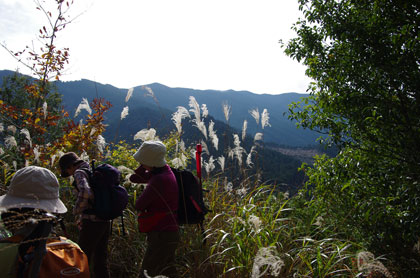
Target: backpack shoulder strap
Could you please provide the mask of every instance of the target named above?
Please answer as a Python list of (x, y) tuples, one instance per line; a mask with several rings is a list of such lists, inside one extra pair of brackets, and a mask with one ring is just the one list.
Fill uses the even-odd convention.
[(85, 167), (77, 169), (76, 170), (75, 172), (83, 172), (87, 175), (88, 179), (90, 179), (92, 174), (92, 172), (90, 168), (83, 168)]
[[(88, 168), (78, 168), (80, 169), (76, 169), (75, 172), (81, 172), (85, 173), (86, 176), (89, 184), (90, 184), (90, 182), (92, 175), (92, 171)], [(74, 188), (78, 191), (80, 190), (77, 188), (77, 184), (75, 180), (74, 180), (72, 184)]]
[(25, 277), (32, 278), (38, 277), (38, 275), (43, 258), (46, 253), (46, 240), (52, 229), (52, 221), (40, 221), (34, 229), (31, 234), (24, 238), (22, 242), (18, 248), (18, 254), (19, 258), (18, 263), (18, 273), (17, 277)]

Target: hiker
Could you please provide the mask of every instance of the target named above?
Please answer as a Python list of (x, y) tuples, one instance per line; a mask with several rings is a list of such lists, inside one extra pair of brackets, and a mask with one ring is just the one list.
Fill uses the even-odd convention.
[(74, 192), (77, 197), (73, 210), (76, 219), (76, 223), (79, 229), (79, 238), (78, 243), (87, 256), (90, 264), (93, 268), (94, 277), (101, 278), (106, 278), (110, 277), (108, 258), (108, 244), (111, 228), (111, 220), (104, 220), (93, 214), (88, 214), (85, 210), (91, 209), (94, 201), (94, 195), (89, 183), (89, 177), (85, 169), (89, 170), (89, 164), (81, 159), (73, 152), (67, 152), (59, 160), (59, 164), (61, 171), (61, 176), (64, 177), (74, 176)]
[(62, 214), (67, 212), (67, 208), (59, 198), (59, 184), (57, 178), (50, 170), (36, 166), (28, 166), (19, 170), (14, 174), (7, 192), (5, 195), (0, 196), (0, 202), (1, 218), (5, 228), (13, 235), (9, 237), (1, 239), (0, 243), (0, 272), (3, 277), (20, 277), (17, 272), (24, 270), (18, 267), (19, 263), (18, 256), (25, 239), (39, 231), (38, 235), (31, 237), (32, 241), (27, 243), (36, 246), (33, 258), (30, 262), (32, 263), (29, 277), (38, 277), (39, 272), (44, 254), (46, 239), (50, 234), (52, 227), (52, 222), (55, 217), (53, 214)]
[[(165, 159), (166, 149), (165, 145), (159, 141), (145, 141), (134, 155), (135, 160), (139, 162), (140, 165), (130, 177), (130, 181), (134, 183), (148, 183), (143, 192), (136, 201), (135, 207), (140, 213), (139, 219), (143, 213), (149, 214), (155, 220), (156, 224), (150, 228), (147, 234), (147, 248), (142, 263), (139, 277), (145, 277), (145, 270), (150, 277), (162, 275), (172, 278), (179, 277), (175, 266), (175, 252), (180, 239), (176, 213), (178, 206), (178, 185), (175, 177), (171, 169), (166, 163)], [(140, 232), (142, 223), (139, 220), (139, 226)]]

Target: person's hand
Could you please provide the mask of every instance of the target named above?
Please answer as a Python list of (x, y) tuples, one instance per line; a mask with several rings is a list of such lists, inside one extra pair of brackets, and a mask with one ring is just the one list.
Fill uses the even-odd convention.
[(142, 165), (141, 165), (136, 169), (134, 171), (135, 173), (141, 175), (141, 174), (146, 172), (148, 170)]
[(135, 174), (131, 174), (129, 177), (130, 182), (135, 183), (141, 183), (143, 180), (139, 175)]

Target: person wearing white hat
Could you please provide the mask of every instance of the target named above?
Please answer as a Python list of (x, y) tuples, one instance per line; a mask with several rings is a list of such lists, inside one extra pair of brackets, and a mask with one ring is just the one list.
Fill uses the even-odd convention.
[(130, 181), (134, 183), (148, 183), (143, 192), (136, 201), (135, 208), (142, 213), (146, 212), (154, 218), (154, 224), (147, 231), (147, 248), (143, 259), (139, 277), (145, 277), (145, 270), (150, 277), (161, 275), (169, 277), (179, 277), (175, 265), (175, 252), (180, 239), (176, 213), (178, 209), (178, 185), (175, 177), (171, 169), (166, 163), (165, 157), (166, 151), (165, 145), (159, 141), (145, 141), (134, 155), (134, 158), (138, 161), (140, 165), (130, 177)]
[[(18, 244), (5, 243), (13, 237), (23, 239), (27, 237), (40, 227), (38, 224), (42, 222), (47, 223), (54, 219), (53, 214), (62, 214), (67, 212), (67, 208), (59, 198), (59, 184), (55, 175), (48, 169), (36, 166), (28, 166), (17, 171), (12, 178), (6, 194), (0, 197), (0, 208), (2, 221), (7, 230), (13, 233), (11, 237), (2, 239), (0, 251), (0, 272), (3, 277), (17, 277), (15, 265), (18, 252)], [(35, 256), (32, 269), (35, 274), (38, 270), (43, 256)], [(47, 237), (51, 231), (52, 225), (43, 225), (42, 236)]]

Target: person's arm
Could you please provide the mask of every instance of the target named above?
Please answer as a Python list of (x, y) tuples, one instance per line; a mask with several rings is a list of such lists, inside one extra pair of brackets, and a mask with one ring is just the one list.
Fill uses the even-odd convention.
[(75, 205), (73, 209), (73, 213), (76, 215), (78, 214), (82, 214), (84, 210), (88, 209), (89, 204), (89, 200), (93, 193), (90, 187), (88, 182), (87, 173), (83, 172), (83, 170), (82, 170), (74, 172), (74, 176), (78, 193)]
[(129, 178), (132, 183), (147, 183), (151, 177), (151, 173), (141, 166), (134, 170), (135, 173), (130, 176)]
[(135, 208), (140, 211), (144, 211), (148, 209), (150, 205), (156, 201), (159, 198), (158, 191), (156, 184), (157, 181), (154, 179), (150, 179), (149, 182), (144, 190), (141, 195), (137, 199), (135, 204)]

